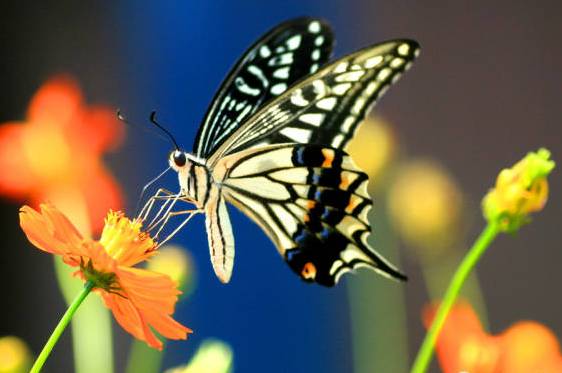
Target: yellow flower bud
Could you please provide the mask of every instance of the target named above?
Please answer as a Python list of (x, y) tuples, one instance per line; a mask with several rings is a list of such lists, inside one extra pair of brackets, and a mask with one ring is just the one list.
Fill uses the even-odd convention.
[(0, 373), (20, 373), (27, 372), (31, 366), (31, 356), (28, 348), (22, 340), (13, 336), (0, 337)]
[(147, 268), (152, 271), (166, 274), (178, 284), (178, 288), (186, 293), (186, 288), (192, 288), (193, 270), (192, 261), (187, 251), (179, 246), (171, 245), (165, 245), (158, 250), (158, 254), (153, 257), (148, 261)]
[(421, 249), (420, 255), (436, 255), (452, 245), (459, 235), (459, 223), (463, 201), (462, 194), (455, 182), (441, 166), (434, 161), (424, 160), (422, 161), (414, 161), (399, 168), (395, 178), (389, 190), (388, 203), (390, 217), (394, 227), (406, 243), (417, 249)]
[(550, 152), (543, 148), (538, 151), (529, 153), (511, 168), (502, 170), (498, 175), (495, 187), (490, 190), (484, 198), (482, 204), (484, 216), (488, 221), (498, 223), (501, 230), (510, 232), (515, 231), (522, 225), (529, 221), (529, 214), (542, 210), (548, 198), (548, 186), (547, 177), (555, 166), (555, 162), (550, 159)]
[(359, 127), (356, 135), (349, 145), (349, 153), (360, 168), (371, 176), (371, 178), (375, 178), (380, 175), (392, 160), (396, 152), (396, 140), (390, 124), (384, 120), (378, 117), (367, 117), (364, 124)]
[(164, 373), (228, 373), (232, 371), (233, 355), (231, 347), (225, 343), (217, 340), (210, 339), (203, 342), (193, 357), (187, 365), (170, 369)]

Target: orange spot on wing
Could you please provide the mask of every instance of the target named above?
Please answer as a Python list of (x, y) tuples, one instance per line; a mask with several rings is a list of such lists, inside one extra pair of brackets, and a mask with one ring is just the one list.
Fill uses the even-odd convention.
[(350, 200), (347, 206), (346, 205), (345, 211), (350, 214), (353, 212), (356, 207), (360, 204), (361, 200), (362, 199), (356, 196), (352, 195), (351, 194)]
[(330, 149), (322, 149), (322, 153), (324, 157), (324, 160), (322, 166), (324, 168), (331, 168), (334, 158), (334, 151)]
[(312, 262), (307, 262), (303, 267), (302, 271), (301, 272), (302, 277), (307, 280), (314, 280), (316, 276), (317, 271), (315, 266)]
[(340, 189), (347, 190), (350, 184), (350, 179), (348, 176), (342, 175), (341, 177), (341, 181), (339, 187)]

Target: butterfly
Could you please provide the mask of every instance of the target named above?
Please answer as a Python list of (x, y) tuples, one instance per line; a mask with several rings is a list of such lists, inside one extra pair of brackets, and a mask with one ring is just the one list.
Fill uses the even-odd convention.
[[(368, 111), (390, 86), (408, 69), (419, 52), (419, 45), (413, 40), (392, 40), (365, 48), (329, 63), (335, 37), (329, 25), (323, 20), (305, 17), (284, 22), (267, 33), (251, 46), (234, 66), (215, 96), (196, 135), (193, 153), (182, 152), (178, 146), (169, 155), (169, 165), (179, 175), (180, 193), (176, 194), (160, 189), (154, 197), (187, 201), (195, 205), (195, 209), (186, 212), (204, 212), (211, 259), (215, 275), (224, 283), (229, 282), (233, 270), (235, 243), (226, 203), (232, 203), (261, 227), (293, 271), (306, 281), (332, 287), (343, 274), (360, 266), (368, 267), (387, 277), (404, 280), (405, 276), (371, 247), (368, 240), (371, 229), (367, 216), (373, 203), (367, 192), (368, 176), (358, 168), (345, 150), (347, 145)], [(170, 207), (166, 207), (164, 215), (171, 216)]]

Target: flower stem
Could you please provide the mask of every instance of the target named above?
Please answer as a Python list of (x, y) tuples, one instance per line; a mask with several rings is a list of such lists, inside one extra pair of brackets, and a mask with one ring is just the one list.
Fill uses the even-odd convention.
[(447, 289), (430, 328), (425, 338), (412, 367), (411, 373), (422, 373), (426, 372), (432, 357), (436, 341), (450, 310), (454, 304), (463, 285), (472, 270), (483, 254), (500, 231), (497, 223), (489, 222), (463, 260), (455, 272)]
[(75, 313), (81, 304), (94, 287), (94, 282), (86, 282), (82, 291), (74, 300), (70, 305), (56, 327), (43, 348), (43, 349), (31, 368), (30, 373), (36, 373), (40, 372), (45, 362), (67, 326)]

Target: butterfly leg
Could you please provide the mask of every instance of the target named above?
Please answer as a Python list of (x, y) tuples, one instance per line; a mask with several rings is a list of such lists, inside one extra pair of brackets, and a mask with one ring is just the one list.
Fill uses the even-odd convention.
[(176, 211), (169, 213), (163, 223), (158, 230), (154, 235), (153, 238), (157, 238), (161, 232), (163, 228), (171, 217), (187, 215), (183, 221), (169, 234), (161, 241), (158, 243), (158, 247), (159, 247), (166, 243), (190, 221), (192, 217), (196, 215), (197, 213), (201, 213), (202, 211), (198, 209), (192, 209), (190, 210)]
[(167, 200), (175, 198), (178, 194), (163, 188), (159, 188), (152, 197), (150, 197), (137, 215), (137, 218), (145, 221), (150, 214), (157, 200)]

